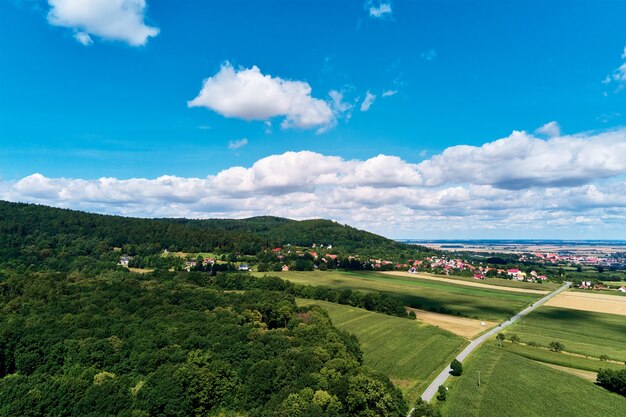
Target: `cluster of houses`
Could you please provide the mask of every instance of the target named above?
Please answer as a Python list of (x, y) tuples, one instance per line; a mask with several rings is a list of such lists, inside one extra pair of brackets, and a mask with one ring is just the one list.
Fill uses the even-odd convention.
[[(582, 281), (575, 286), (580, 289), (597, 290), (599, 291), (604, 290), (611, 290), (611, 287), (606, 285), (602, 283), (595, 283), (595, 284), (591, 281)], [(626, 293), (626, 286), (620, 286), (617, 290), (617, 291), (622, 293)]]
[(491, 268), (487, 266), (475, 266), (460, 259), (451, 259), (430, 257), (423, 261), (415, 260), (408, 260), (410, 267), (408, 270), (409, 273), (417, 273), (420, 268), (434, 270), (438, 268), (443, 269), (443, 272), (447, 275), (454, 271), (460, 271), (467, 270), (473, 272), (473, 279), (483, 280), (487, 278), (487, 272), (494, 271), (499, 276), (508, 278), (513, 280), (531, 282), (543, 282), (548, 280), (547, 276), (538, 274), (536, 271), (532, 271), (528, 274), (518, 269), (503, 269)]
[[(190, 271), (197, 266), (198, 262), (196, 258), (189, 258), (185, 263), (185, 270)], [(209, 267), (213, 265), (216, 261), (214, 258), (205, 258), (201, 260), (203, 268), (204, 267)]]
[[(338, 256), (335, 254), (327, 254), (329, 253), (321, 254), (312, 250), (308, 250), (307, 252), (314, 260), (326, 263), (333, 261), (337, 261)], [(292, 249), (287, 249), (286, 251), (281, 247), (275, 247), (272, 251), (280, 262), (286, 257), (282, 254), (284, 253), (288, 255), (292, 253)], [(328, 250), (332, 249), (332, 244), (322, 245), (313, 244), (310, 249), (314, 249), (318, 248), (322, 250)], [(298, 256), (304, 256), (305, 252), (301, 250), (295, 250), (294, 253)], [(283, 273), (289, 271), (289, 267), (287, 264), (283, 264), (282, 269)]]
[(436, 269), (441, 268), (446, 275), (455, 270), (468, 270), (475, 271), (476, 267), (460, 259), (451, 259), (435, 257), (428, 257), (424, 260), (409, 260), (408, 262), (411, 267), (409, 271), (413, 270), (417, 273), (418, 268), (429, 269)]
[[(507, 276), (508, 276), (512, 279), (520, 281), (537, 282), (543, 282), (549, 279), (544, 275), (539, 275), (535, 270), (531, 271), (528, 275), (524, 272), (518, 269), (508, 269), (506, 272)], [(498, 274), (500, 274), (502, 270), (498, 270)]]

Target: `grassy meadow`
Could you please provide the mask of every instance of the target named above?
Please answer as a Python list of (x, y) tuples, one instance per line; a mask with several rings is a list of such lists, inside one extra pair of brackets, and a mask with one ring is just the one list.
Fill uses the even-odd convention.
[(506, 335), (517, 334), (523, 342), (533, 341), (545, 347), (552, 341), (560, 341), (565, 347), (565, 351), (596, 358), (606, 354), (610, 359), (622, 362), (626, 361), (626, 317), (618, 315), (592, 312), (554, 307), (542, 306), (517, 323), (510, 327), (504, 332)]
[[(354, 290), (375, 291), (399, 298), (408, 306), (415, 308), (480, 319), (498, 321), (506, 319), (541, 297), (541, 295), (500, 291), (496, 288), (492, 289), (480, 288), (435, 281), (431, 279), (421, 279), (409, 276), (405, 277), (392, 276), (374, 272), (363, 272), (317, 271), (307, 272), (291, 271), (289, 272), (270, 272), (266, 274), (276, 276), (294, 282), (309, 285), (320, 285), (337, 288), (350, 288)], [(266, 273), (254, 273), (261, 276)]]
[[(449, 389), (447, 400), (439, 403), (445, 416), (454, 417), (566, 417), (575, 416), (622, 417), (626, 408), (626, 398), (610, 392), (580, 377), (550, 368), (544, 365), (516, 355), (491, 345), (485, 345), (465, 361), (463, 375), (448, 380)], [(481, 386), (477, 382), (478, 372), (480, 372)]]
[(428, 384), (447, 362), (451, 361), (457, 351), (468, 343), (464, 339), (441, 329), (414, 321), (371, 312), (358, 308), (321, 301), (297, 299), (298, 305), (319, 305), (327, 311), (334, 325), (340, 329), (350, 332), (358, 338), (363, 351), (365, 364), (386, 375), (401, 389), (410, 403), (415, 401)]

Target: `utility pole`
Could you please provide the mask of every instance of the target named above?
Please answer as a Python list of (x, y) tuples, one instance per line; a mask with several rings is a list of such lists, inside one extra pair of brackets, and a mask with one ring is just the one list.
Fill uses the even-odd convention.
[(477, 371), (478, 377), (478, 385), (480, 388), (481, 384), (480, 375), (480, 371)]

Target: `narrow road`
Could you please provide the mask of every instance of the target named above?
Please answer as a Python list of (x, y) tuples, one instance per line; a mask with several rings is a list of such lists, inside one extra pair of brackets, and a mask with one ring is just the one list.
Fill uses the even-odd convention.
[[(571, 284), (570, 282), (566, 282), (565, 284), (546, 296), (525, 309), (506, 321), (473, 340), (470, 343), (470, 344), (455, 358), (461, 362), (473, 351), (482, 344), (485, 340), (498, 333), (503, 329), (509, 326), (528, 314), (561, 292), (567, 289)], [(449, 376), (451, 369), (449, 364), (435, 379), (427, 388), (424, 392), (421, 397), (425, 401), (430, 401), (437, 392), (439, 386), (443, 385)], [(414, 410), (412, 408), (408, 415), (410, 416)]]

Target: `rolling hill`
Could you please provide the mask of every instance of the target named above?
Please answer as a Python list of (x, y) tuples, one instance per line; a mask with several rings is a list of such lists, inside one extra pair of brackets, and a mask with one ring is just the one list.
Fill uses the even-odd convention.
[[(82, 257), (107, 261), (113, 261), (112, 248), (120, 248), (121, 252), (145, 255), (155, 254), (167, 249), (171, 252), (206, 252), (254, 255), (264, 249), (287, 244), (309, 246), (315, 243), (333, 244), (333, 251), (371, 255), (409, 251), (415, 252), (419, 249), (368, 232), (327, 220), (306, 220), (300, 221), (268, 216), (238, 220), (224, 219), (193, 220), (189, 219), (146, 219), (97, 214), (32, 204), (15, 203), (0, 201), (0, 263), (37, 267), (48, 262), (55, 262), (59, 260), (75, 260)], [(70, 265), (64, 261), (62, 265)]]

